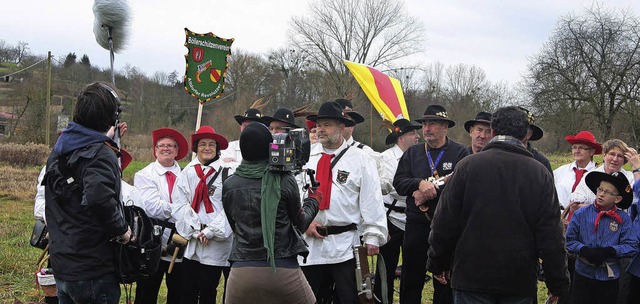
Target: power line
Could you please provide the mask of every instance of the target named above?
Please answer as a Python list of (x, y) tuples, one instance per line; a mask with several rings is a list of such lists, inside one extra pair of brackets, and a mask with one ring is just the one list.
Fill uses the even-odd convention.
[(48, 59), (46, 58), (43, 59), (35, 63), (30, 66), (18, 71), (2, 76), (0, 76), (0, 78), (4, 78), (18, 73), (22, 72), (31, 68), (38, 64), (43, 62), (44, 61)]

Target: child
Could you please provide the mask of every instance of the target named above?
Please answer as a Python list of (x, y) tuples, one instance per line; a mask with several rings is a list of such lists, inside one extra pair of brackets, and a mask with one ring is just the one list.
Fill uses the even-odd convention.
[(586, 184), (592, 192), (596, 194), (596, 199), (594, 203), (578, 210), (574, 214), (566, 231), (567, 247), (569, 252), (579, 256), (576, 261), (573, 296), (575, 303), (616, 303), (618, 292), (618, 280), (620, 273), (620, 258), (634, 256), (638, 251), (637, 238), (630, 217), (621, 210), (630, 207), (633, 197), (631, 187), (626, 177), (616, 172), (610, 175), (603, 172), (591, 172), (586, 177)]

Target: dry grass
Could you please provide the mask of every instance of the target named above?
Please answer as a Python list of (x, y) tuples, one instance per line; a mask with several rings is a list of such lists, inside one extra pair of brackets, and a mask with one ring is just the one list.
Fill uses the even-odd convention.
[(42, 166), (38, 167), (16, 167), (0, 164), (0, 189), (0, 194), (8, 197), (14, 200), (32, 200), (35, 196), (36, 190), (37, 178)]
[(4, 143), (0, 145), (0, 163), (10, 164), (14, 166), (24, 167), (27, 166), (36, 166), (45, 164), (48, 156), (51, 149), (47, 145), (30, 143), (26, 144)]

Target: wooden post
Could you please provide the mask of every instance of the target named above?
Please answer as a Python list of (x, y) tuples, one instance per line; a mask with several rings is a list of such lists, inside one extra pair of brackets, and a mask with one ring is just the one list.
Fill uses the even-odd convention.
[(45, 142), (47, 146), (50, 146), (50, 136), (51, 132), (50, 128), (51, 122), (51, 80), (52, 75), (51, 62), (51, 52), (49, 50), (47, 60), (47, 84), (46, 103), (45, 116), (46, 114), (45, 125), (46, 123), (45, 132)]

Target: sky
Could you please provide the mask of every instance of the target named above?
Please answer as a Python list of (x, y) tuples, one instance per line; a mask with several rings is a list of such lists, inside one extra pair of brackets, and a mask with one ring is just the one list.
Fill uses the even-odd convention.
[[(440, 62), (446, 65), (465, 64), (482, 68), (490, 81), (514, 84), (521, 80), (527, 68), (528, 60), (539, 51), (552, 34), (560, 17), (573, 13), (582, 13), (584, 9), (592, 6), (593, 1), (567, 0), (405, 0), (410, 15), (417, 17), (424, 26), (426, 39), (421, 48), (423, 52), (411, 60), (425, 64)], [(122, 70), (126, 64), (137, 67), (149, 77), (157, 71), (169, 73), (175, 70), (183, 76), (185, 68), (185, 27), (197, 33), (212, 32), (220, 37), (235, 39), (231, 49), (259, 53), (287, 46), (288, 25), (292, 16), (308, 16), (308, 0), (235, 0), (231, 1), (209, 0), (176, 1), (172, 0), (129, 0), (132, 17), (127, 48), (115, 55), (115, 69)], [(93, 1), (49, 0), (3, 1), (0, 22), (0, 39), (13, 46), (20, 41), (27, 42), (31, 54), (45, 55), (50, 50), (56, 60), (63, 61), (68, 52), (74, 52), (79, 58), (86, 53), (93, 64), (105, 68), (109, 66), (109, 52), (97, 45), (93, 32), (94, 15), (92, 9)], [(606, 7), (630, 10), (640, 18), (640, 1), (622, 0), (606, 0)]]

